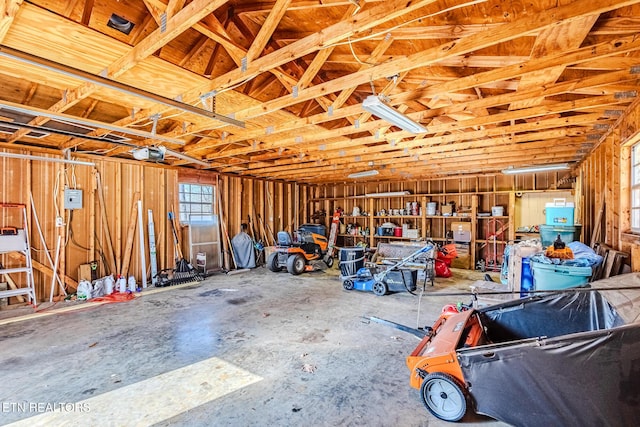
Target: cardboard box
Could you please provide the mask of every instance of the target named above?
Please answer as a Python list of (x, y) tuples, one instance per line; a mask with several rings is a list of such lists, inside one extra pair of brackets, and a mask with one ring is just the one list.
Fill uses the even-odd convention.
[(442, 204), (440, 208), (441, 214), (443, 216), (451, 216), (453, 212), (453, 210), (452, 205), (448, 204)]
[(470, 255), (466, 255), (464, 256), (459, 256), (456, 258), (452, 260), (452, 267), (455, 268), (466, 269), (470, 269), (471, 267), (471, 259)]
[(405, 229), (407, 230), (403, 230), (403, 237), (412, 238), (418, 238), (419, 236), (419, 229)]
[(462, 230), (456, 230), (454, 231), (453, 232), (453, 241), (456, 242), (470, 242), (471, 240), (471, 233), (470, 231)]
[(451, 230), (455, 232), (456, 231), (471, 231), (471, 222), (452, 222), (451, 225)]
[(469, 243), (455, 243), (456, 250), (458, 257), (461, 257), (466, 256), (470, 254), (470, 248)]

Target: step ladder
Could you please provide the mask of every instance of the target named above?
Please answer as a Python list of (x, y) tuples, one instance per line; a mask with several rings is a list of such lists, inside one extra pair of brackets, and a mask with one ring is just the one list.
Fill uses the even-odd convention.
[[(0, 203), (0, 218), (7, 218), (11, 209), (15, 210), (20, 209), (22, 218), (22, 227), (4, 227), (0, 232), (0, 255), (12, 253), (20, 253), (24, 255), (24, 263), (21, 267), (5, 268), (0, 263), (0, 277), (4, 276), (11, 289), (0, 291), (0, 298), (18, 297), (23, 300), (22, 296), (26, 294), (29, 303), (35, 307), (37, 305), (31, 255), (26, 210), (26, 206), (22, 204)], [(12, 274), (26, 274), (26, 286), (19, 287), (10, 276)]]

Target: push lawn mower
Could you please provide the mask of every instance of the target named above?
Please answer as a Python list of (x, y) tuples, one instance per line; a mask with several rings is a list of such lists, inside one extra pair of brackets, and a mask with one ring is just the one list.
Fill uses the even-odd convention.
[[(402, 266), (412, 261), (420, 255), (428, 252), (434, 248), (434, 244), (430, 242), (424, 246), (397, 263), (388, 267), (384, 270), (378, 272), (377, 267), (373, 268), (365, 267), (359, 269), (356, 273), (355, 277), (343, 277), (343, 286), (345, 290), (354, 290), (371, 291), (376, 295), (381, 296), (391, 292), (407, 291), (412, 294), (416, 289), (417, 270), (406, 269), (401, 269)], [(427, 268), (434, 260), (428, 257), (426, 257)]]
[(328, 241), (326, 237), (310, 231), (301, 229), (296, 232), (297, 237), (295, 242), (288, 232), (282, 231), (277, 233), (278, 242), (274, 252), (270, 254), (267, 260), (267, 266), (271, 271), (276, 272), (286, 269), (290, 274), (298, 275), (306, 271), (313, 271), (314, 267), (313, 262), (321, 259), (330, 268), (333, 264), (333, 258), (327, 254), (328, 248)]

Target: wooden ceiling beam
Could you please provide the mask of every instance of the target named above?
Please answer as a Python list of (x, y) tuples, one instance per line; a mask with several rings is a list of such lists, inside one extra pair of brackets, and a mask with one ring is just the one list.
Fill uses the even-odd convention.
[(120, 58), (106, 68), (105, 74), (110, 77), (116, 77), (124, 73), (165, 45), (206, 16), (225, 4), (228, 0), (194, 0), (188, 5), (171, 18), (167, 20), (166, 28), (158, 28), (139, 43), (125, 55)]
[(167, 18), (168, 19), (169, 19), (176, 15), (177, 12), (181, 10), (184, 6), (186, 2), (186, 0), (169, 0), (169, 1), (166, 7), (165, 11)]
[(81, 19), (81, 23), (86, 26), (88, 26), (90, 22), (90, 20), (93, 10), (94, 4), (94, 0), (86, 0), (83, 9), (83, 11)]
[[(347, 148), (328, 150), (321, 150), (317, 148), (312, 151), (307, 151), (307, 159), (329, 164), (341, 164), (356, 156), (360, 156), (366, 161), (375, 161), (387, 158), (389, 153), (400, 152), (406, 149), (410, 149), (412, 153), (426, 154), (437, 153), (450, 153), (465, 150), (493, 146), (524, 143), (534, 141), (569, 137), (573, 138), (584, 137), (590, 129), (591, 124), (597, 120), (597, 115), (585, 115), (584, 117), (578, 116), (567, 119), (551, 119), (534, 123), (527, 123), (512, 125), (497, 129), (476, 131), (460, 135), (442, 135), (431, 137), (425, 137), (399, 143), (394, 147), (387, 145), (374, 145), (354, 144), (354, 148)], [(295, 170), (295, 165), (289, 167)]]
[[(290, 11), (306, 10), (310, 10), (318, 8), (331, 8), (343, 6), (353, 6), (353, 1), (349, 0), (324, 0), (320, 1), (314, 0), (293, 0), (289, 8)], [(272, 10), (275, 0), (270, 1), (260, 1), (256, 2), (240, 3), (234, 6), (235, 13), (240, 14), (255, 15), (253, 14), (263, 15)], [(366, 4), (381, 2), (384, 0), (367, 0)]]
[(258, 58), (266, 46), (281, 20), (290, 4), (292, 0), (276, 0), (274, 5), (253, 41), (246, 54), (246, 59), (248, 63), (252, 62), (254, 59)]
[(254, 77), (259, 74), (338, 42), (358, 32), (363, 32), (381, 24), (408, 14), (436, 1), (434, 0), (416, 0), (407, 5), (406, 0), (391, 0), (386, 3), (358, 13), (346, 20), (341, 21), (309, 36), (288, 45), (270, 54), (260, 57), (247, 66), (246, 70), (240, 69), (233, 70), (212, 80), (212, 82), (193, 91), (192, 96), (197, 97), (199, 93), (205, 93), (214, 90), (223, 90)]
[[(584, 16), (579, 19), (561, 23), (561, 24), (547, 28), (541, 31), (536, 39), (531, 54), (531, 60), (533, 60), (554, 54), (572, 51), (580, 47), (598, 18), (598, 14)], [(550, 83), (554, 83), (565, 71), (566, 65), (559, 66), (523, 75), (520, 80), (518, 90), (525, 90), (536, 87), (540, 87)], [(541, 104), (545, 97), (536, 97), (526, 100), (512, 103), (509, 107), (511, 109), (518, 109)]]
[[(410, 26), (390, 29), (388, 33), (396, 40), (429, 40), (456, 39), (479, 33), (485, 31), (490, 31), (502, 24), (497, 23), (484, 23), (480, 24), (456, 24), (452, 25)], [(589, 34), (603, 36), (618, 35), (616, 36), (628, 35), (640, 32), (640, 18), (628, 17), (613, 17), (600, 19), (597, 24)], [(310, 35), (310, 33), (298, 32), (275, 32), (273, 38), (286, 44), (304, 37)], [(377, 32), (375, 35), (367, 36), (367, 40), (382, 40), (386, 34)], [(528, 34), (529, 37), (536, 37), (540, 34), (534, 31)]]
[[(579, 90), (590, 87), (595, 87), (628, 80), (634, 78), (628, 70), (602, 74), (587, 78), (558, 83), (545, 88), (493, 96), (454, 105), (424, 112), (423, 119), (461, 111), (474, 110), (478, 108), (492, 108), (502, 105), (506, 105), (514, 101), (540, 95), (552, 96)], [(300, 129), (306, 126), (316, 125), (351, 115), (358, 114), (362, 111), (360, 105), (356, 105), (334, 110), (332, 117), (324, 113), (301, 119), (297, 119), (274, 126), (274, 131), (269, 137), (265, 137), (263, 129), (247, 130), (237, 135), (230, 136), (231, 141), (241, 141), (247, 138), (264, 138), (268, 143), (269, 139), (282, 139), (283, 135), (295, 129)], [(413, 97), (411, 91), (407, 93), (391, 96), (399, 100), (404, 101)], [(194, 149), (198, 151), (209, 148), (205, 145)], [(336, 136), (341, 134), (337, 130)], [(307, 129), (311, 132), (316, 129)]]
[(9, 30), (19, 9), (23, 2), (23, 0), (3, 0), (0, 4), (0, 43), (1, 43)]
[[(82, 101), (93, 93), (97, 89), (94, 85), (88, 84), (84, 84), (67, 92), (66, 90), (62, 99), (47, 109), (47, 112), (54, 113), (58, 113), (63, 112)], [(11, 143), (15, 142), (32, 131), (31, 129), (20, 129), (13, 134), (6, 142)], [(33, 126), (41, 126), (52, 119), (48, 117), (38, 116), (28, 122), (28, 125)]]
[[(613, 96), (606, 95), (586, 98), (574, 101), (562, 102), (503, 113), (497, 113), (489, 116), (428, 127), (428, 133), (446, 132), (491, 124), (496, 124), (548, 114), (579, 110), (596, 106), (605, 106), (631, 102), (627, 100), (621, 100)], [(383, 125), (384, 121), (378, 120), (361, 124), (359, 129), (350, 127), (333, 130), (320, 131), (307, 135), (307, 143), (311, 140), (324, 140), (352, 133), (375, 130), (376, 126)], [(270, 148), (285, 147), (294, 143), (296, 138), (285, 138), (281, 137), (271, 142), (260, 144), (264, 148)], [(416, 136), (408, 132), (402, 131), (384, 135), (383, 140), (398, 139)], [(218, 153), (212, 154), (206, 157), (213, 159), (222, 156), (247, 154), (246, 149), (237, 149), (224, 154)], [(415, 120), (420, 113), (408, 114)]]
[[(570, 5), (557, 7), (531, 15), (503, 25), (491, 31), (470, 36), (432, 48), (362, 71), (355, 72), (346, 76), (334, 79), (329, 82), (309, 88), (299, 92), (297, 98), (285, 97), (276, 99), (248, 109), (236, 112), (236, 117), (242, 119), (257, 117), (321, 95), (334, 92), (387, 77), (391, 75), (436, 63), (445, 58), (458, 56), (500, 43), (515, 39), (534, 31), (538, 31), (554, 24), (559, 20), (569, 20), (578, 19), (586, 15), (590, 15), (634, 3), (634, 0), (597, 0), (588, 4), (580, 2), (574, 2)], [(628, 45), (633, 45), (635, 49), (640, 41), (626, 38)], [(526, 65), (533, 64), (542, 68), (548, 68), (547, 64), (540, 64), (539, 60)], [(592, 51), (577, 50), (583, 54), (586, 60)], [(617, 50), (619, 41), (609, 49)], [(466, 80), (474, 80), (475, 76), (471, 76)], [(496, 75), (495, 81), (501, 77)], [(451, 86), (457, 86), (455, 81)], [(469, 87), (475, 86), (470, 82)]]

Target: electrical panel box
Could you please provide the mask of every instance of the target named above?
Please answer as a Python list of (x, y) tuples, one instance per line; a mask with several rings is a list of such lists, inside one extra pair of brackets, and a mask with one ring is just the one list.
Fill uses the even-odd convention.
[(82, 209), (82, 200), (83, 194), (82, 190), (74, 189), (64, 189), (64, 209), (74, 210), (75, 209)]

